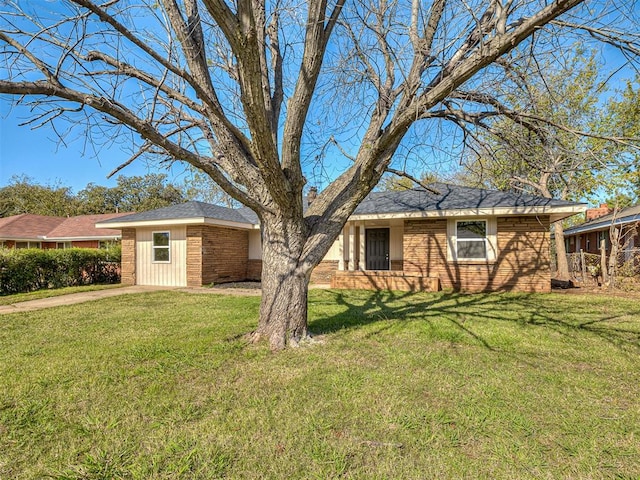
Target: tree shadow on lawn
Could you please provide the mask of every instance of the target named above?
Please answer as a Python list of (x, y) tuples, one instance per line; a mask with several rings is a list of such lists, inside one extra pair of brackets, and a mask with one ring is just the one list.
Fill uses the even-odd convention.
[(335, 315), (316, 318), (310, 322), (310, 330), (317, 334), (324, 334), (346, 329), (351, 329), (387, 320), (394, 320), (398, 322), (388, 322), (371, 336), (388, 329), (409, 324), (405, 322), (421, 322), (433, 325), (434, 320), (446, 320), (485, 348), (495, 350), (488, 340), (474, 330), (469, 320), (484, 320), (492, 322), (510, 322), (525, 326), (534, 326), (548, 328), (566, 336), (590, 335), (598, 337), (620, 348), (636, 350), (640, 348), (640, 305), (627, 301), (627, 311), (619, 312), (624, 308), (586, 301), (572, 301), (567, 303), (563, 297), (542, 294), (486, 293), (471, 294), (459, 293), (422, 293), (379, 291), (353, 291), (325, 290), (321, 298), (315, 299), (314, 304), (337, 304), (346, 309)]

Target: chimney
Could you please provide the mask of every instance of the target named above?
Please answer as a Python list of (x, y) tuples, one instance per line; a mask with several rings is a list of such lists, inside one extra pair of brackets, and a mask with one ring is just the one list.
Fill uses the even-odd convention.
[(309, 207), (317, 197), (318, 190), (317, 187), (313, 186), (312, 187), (311, 186), (307, 195), (307, 203)]
[(586, 209), (585, 216), (586, 221), (590, 221), (598, 218), (608, 214), (612, 212), (612, 210), (606, 203), (602, 203), (599, 207), (590, 209)]

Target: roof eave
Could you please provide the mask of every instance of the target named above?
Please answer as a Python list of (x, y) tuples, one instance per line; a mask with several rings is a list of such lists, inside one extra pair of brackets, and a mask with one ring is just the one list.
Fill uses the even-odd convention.
[(116, 229), (131, 228), (154, 227), (197, 225), (211, 225), (250, 230), (259, 228), (259, 225), (225, 220), (215, 219), (207, 217), (192, 217), (188, 218), (162, 219), (135, 221), (126, 221), (103, 223), (96, 223), (95, 228), (107, 228)]
[(356, 214), (351, 216), (348, 220), (355, 221), (408, 218), (406, 219), (431, 218), (467, 217), (490, 216), (508, 216), (531, 215), (549, 215), (552, 222), (558, 221), (576, 214), (582, 213), (587, 209), (587, 204), (574, 204), (576, 205), (556, 206), (501, 207), (454, 209), (404, 212), (373, 214)]
[(640, 222), (640, 214), (636, 214), (631, 217), (623, 217), (615, 220), (611, 219), (587, 225), (579, 225), (566, 230), (564, 235), (572, 235), (591, 232), (609, 228), (612, 224), (617, 225), (625, 225)]

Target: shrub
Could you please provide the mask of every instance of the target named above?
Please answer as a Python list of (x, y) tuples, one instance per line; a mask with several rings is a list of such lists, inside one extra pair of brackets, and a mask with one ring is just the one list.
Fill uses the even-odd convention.
[(86, 249), (76, 248), (61, 250), (53, 249), (49, 250), (29, 249), (12, 250), (0, 249), (0, 294), (8, 294), (33, 291), (33, 290), (100, 283), (116, 283), (120, 281), (120, 264), (121, 250), (119, 245), (108, 249)]

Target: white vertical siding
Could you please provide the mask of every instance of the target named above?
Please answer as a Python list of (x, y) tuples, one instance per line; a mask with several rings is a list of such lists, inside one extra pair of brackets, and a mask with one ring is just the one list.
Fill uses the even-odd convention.
[[(186, 226), (166, 228), (138, 228), (136, 235), (137, 254), (136, 259), (136, 283), (140, 285), (175, 286), (187, 286), (186, 269)], [(152, 232), (170, 231), (170, 263), (153, 263)]]
[(390, 228), (390, 260), (403, 260), (403, 247), (404, 225), (400, 224), (401, 225), (392, 225)]
[(262, 260), (261, 230), (250, 230), (248, 234), (249, 248), (249, 259)]

